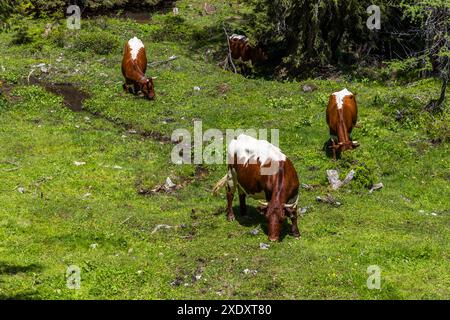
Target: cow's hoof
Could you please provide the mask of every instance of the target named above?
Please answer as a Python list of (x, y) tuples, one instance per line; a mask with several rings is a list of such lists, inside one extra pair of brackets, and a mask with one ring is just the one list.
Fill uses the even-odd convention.
[(230, 222), (235, 220), (235, 216), (233, 215), (228, 215), (227, 218), (228, 222), (229, 220)]

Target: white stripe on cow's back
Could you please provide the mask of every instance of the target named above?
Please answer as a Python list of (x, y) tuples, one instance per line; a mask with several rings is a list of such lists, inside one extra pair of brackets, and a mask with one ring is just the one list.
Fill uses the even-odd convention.
[(353, 93), (349, 91), (345, 88), (344, 89), (338, 92), (334, 92), (333, 95), (335, 96), (337, 105), (337, 108), (340, 109), (343, 107), (343, 101), (346, 96), (353, 95)]
[(230, 37), (230, 39), (245, 40), (247, 40), (247, 37), (243, 35), (233, 34)]
[(134, 61), (137, 57), (138, 53), (141, 48), (144, 48), (144, 45), (142, 41), (136, 37), (132, 37), (128, 42), (129, 47), (130, 45), (131, 52), (131, 56)]
[(258, 159), (260, 162), (261, 166), (268, 163), (272, 161), (285, 161), (286, 157), (279, 148), (265, 140), (259, 140), (252, 137), (244, 134), (240, 134), (237, 138), (232, 140), (228, 147), (228, 163), (233, 163), (235, 154), (237, 157), (238, 164), (257, 163)]

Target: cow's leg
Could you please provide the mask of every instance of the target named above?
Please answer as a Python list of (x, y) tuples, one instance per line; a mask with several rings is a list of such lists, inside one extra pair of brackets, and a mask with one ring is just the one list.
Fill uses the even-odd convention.
[(133, 85), (134, 85), (133, 81), (126, 79), (126, 81), (123, 85), (123, 89), (127, 92), (130, 93), (134, 93), (133, 90)]
[(292, 214), (291, 219), (291, 224), (292, 222), (291, 229), (291, 234), (297, 239), (298, 239), (300, 238), (300, 234), (297, 223), (297, 211), (296, 211)]
[(135, 82), (134, 85), (134, 94), (137, 95), (141, 89), (138, 83)]
[(240, 210), (240, 214), (242, 215), (246, 215), (247, 213), (246, 198), (246, 194), (244, 193), (240, 193), (239, 196)]
[(234, 191), (227, 185), (226, 189), (227, 191), (227, 219), (228, 221), (232, 221), (236, 218), (235, 217), (232, 206), (233, 205)]
[(336, 160), (336, 145), (334, 139), (332, 139), (332, 148), (333, 156), (333, 160)]
[(234, 177), (233, 179), (233, 174), (231, 170), (232, 169), (229, 169), (227, 175), (226, 192), (227, 190), (227, 220), (232, 222), (235, 218), (234, 212), (232, 207), (233, 203), (234, 194), (236, 190), (236, 185)]

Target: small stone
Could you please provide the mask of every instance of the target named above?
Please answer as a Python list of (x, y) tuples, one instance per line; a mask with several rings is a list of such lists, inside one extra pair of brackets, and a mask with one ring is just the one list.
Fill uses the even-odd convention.
[(175, 185), (171, 180), (170, 177), (167, 177), (165, 182), (164, 187), (167, 189), (171, 189), (176, 187), (176, 183)]
[(195, 278), (197, 281), (201, 279), (203, 277), (200, 275), (196, 275)]
[(304, 92), (311, 92), (315, 90), (315, 89), (312, 85), (308, 84), (306, 84), (302, 86), (303, 93)]
[(384, 187), (383, 183), (379, 182), (381, 183), (374, 184), (369, 191), (369, 193), (373, 193), (373, 191), (378, 190)]
[(249, 274), (254, 276), (256, 275), (258, 271), (256, 270), (252, 270), (247, 268), (243, 270), (244, 275), (245, 274)]
[(269, 249), (270, 245), (264, 243), (260, 243), (260, 245), (259, 243), (260, 249), (266, 250)]

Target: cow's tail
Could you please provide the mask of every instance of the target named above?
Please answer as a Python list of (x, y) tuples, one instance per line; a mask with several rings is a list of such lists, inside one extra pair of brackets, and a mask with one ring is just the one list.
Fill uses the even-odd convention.
[(212, 191), (214, 195), (217, 195), (218, 191), (223, 187), (226, 185), (228, 178), (228, 174), (227, 174), (219, 180), (215, 185)]

